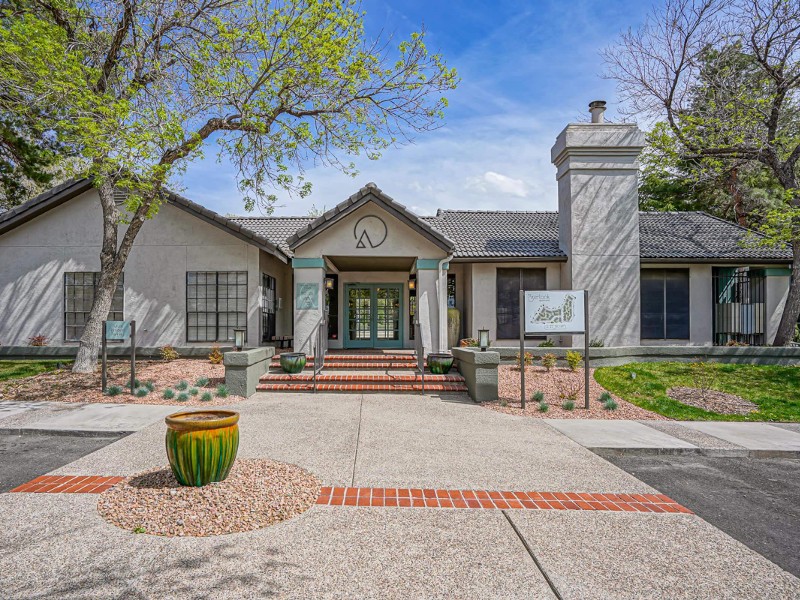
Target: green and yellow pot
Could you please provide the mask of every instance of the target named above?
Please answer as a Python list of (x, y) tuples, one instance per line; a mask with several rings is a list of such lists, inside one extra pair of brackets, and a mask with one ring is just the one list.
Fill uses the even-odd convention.
[(305, 353), (294, 352), (292, 353), (284, 353), (280, 354), (280, 364), (284, 372), (288, 374), (296, 374), (302, 372), (306, 365), (307, 359)]
[(450, 354), (442, 353), (432, 353), (427, 355), (427, 364), (429, 369), (432, 374), (448, 374), (454, 362), (454, 357)]
[(228, 475), (236, 457), (239, 443), (238, 412), (229, 410), (206, 410), (173, 413), (164, 419), (167, 425), (166, 440), (166, 449), (171, 468), (176, 478), (181, 485), (197, 487), (224, 480)]

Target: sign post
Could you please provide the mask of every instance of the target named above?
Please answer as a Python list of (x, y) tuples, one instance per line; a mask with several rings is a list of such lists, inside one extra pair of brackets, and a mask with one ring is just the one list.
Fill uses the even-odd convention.
[(136, 327), (136, 323), (134, 319), (131, 321), (103, 321), (102, 326), (102, 368), (101, 381), (102, 391), (105, 392), (107, 385), (107, 344), (108, 340), (119, 341), (131, 340), (131, 352), (130, 356), (131, 364), (131, 369), (130, 392), (134, 392), (136, 376), (135, 369), (135, 357), (136, 339), (135, 335)]
[(589, 409), (589, 314), (588, 310), (589, 298), (587, 290), (544, 291), (520, 291), (520, 359), (523, 366), (521, 372), (521, 385), (522, 405), (524, 409), (524, 338), (525, 334), (583, 334), (585, 343), (584, 360), (584, 376), (585, 408)]
[(520, 398), (522, 411), (526, 408), (525, 385), (525, 350), (524, 343), (526, 330), (525, 315), (525, 291), (521, 289), (519, 298), (520, 304), (520, 317), (519, 321), (520, 325), (520, 364), (521, 394)]

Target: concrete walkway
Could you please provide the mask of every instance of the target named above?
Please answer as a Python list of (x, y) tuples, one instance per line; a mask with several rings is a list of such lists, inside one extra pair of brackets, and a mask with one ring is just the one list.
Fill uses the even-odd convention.
[[(298, 518), (253, 532), (209, 538), (162, 538), (123, 531), (105, 522), (96, 512), (96, 495), (0, 494), (0, 559), (5, 597), (200, 597), (213, 590), (213, 597), (364, 598), (424, 597), (561, 598), (783, 598), (800, 596), (800, 580), (694, 515), (550, 510), (507, 510), (315, 506)], [(656, 491), (540, 420), (511, 416), (484, 409), (461, 397), (281, 395), (259, 395), (234, 407), (242, 413), (240, 457), (266, 457), (295, 463), (317, 474), (327, 485), (553, 491), (557, 492), (652, 493)], [(57, 470), (60, 474), (124, 475), (165, 464), (162, 423), (156, 423)]]
[(605, 420), (547, 419), (548, 424), (586, 448), (603, 455), (647, 454), (697, 455), (725, 457), (800, 458), (800, 429), (791, 424), (779, 424), (748, 422), (700, 422)]

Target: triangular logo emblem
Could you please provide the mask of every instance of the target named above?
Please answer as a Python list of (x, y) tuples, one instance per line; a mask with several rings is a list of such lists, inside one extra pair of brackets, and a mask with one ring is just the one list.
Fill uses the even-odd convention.
[(357, 243), (356, 248), (361, 248), (374, 247), (368, 235), (366, 230), (364, 230)]

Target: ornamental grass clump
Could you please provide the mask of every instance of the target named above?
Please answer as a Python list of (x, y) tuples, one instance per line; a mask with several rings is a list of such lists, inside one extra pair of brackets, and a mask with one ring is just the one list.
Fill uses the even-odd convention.
[(177, 397), (177, 401), (183, 402), (188, 401), (189, 397), (189, 395), (185, 392), (180, 392)]
[(544, 401), (544, 393), (541, 391), (537, 391), (533, 393), (532, 398), (533, 401), (540, 402)]
[(108, 386), (106, 393), (109, 396), (116, 396), (122, 393), (123, 389), (121, 386), (117, 385), (113, 385), (109, 387)]
[(211, 392), (207, 391), (206, 391), (201, 395), (200, 400), (204, 402), (209, 402), (213, 400), (213, 396)]
[(576, 371), (583, 359), (583, 355), (579, 352), (570, 350), (566, 354), (566, 361), (570, 370), (572, 371)]
[(192, 396), (196, 396), (199, 394), (199, 390), (196, 388), (192, 388), (187, 392)]
[(195, 387), (201, 388), (206, 387), (209, 383), (210, 381), (208, 377), (201, 377), (197, 379), (195, 383)]
[(222, 384), (220, 384), (216, 389), (216, 396), (219, 398), (227, 398), (229, 394), (229, 391), (226, 385)]
[(618, 408), (618, 404), (617, 403), (613, 398), (608, 398), (610, 399), (603, 403), (603, 408), (606, 410), (613, 411), (617, 409)]
[(605, 403), (612, 399), (612, 398), (611, 394), (607, 391), (603, 391), (597, 400), (601, 403)]
[(140, 387), (135, 389), (134, 394), (137, 397), (141, 398), (147, 396), (149, 393), (148, 389), (144, 387)]
[(548, 412), (549, 408), (549, 404), (547, 402), (541, 401), (538, 404), (538, 411), (542, 413), (544, 413)]
[(156, 388), (154, 381), (150, 380), (149, 380), (144, 383), (143, 387), (144, 387), (150, 392), (156, 391), (155, 390), (155, 386)]
[(133, 383), (128, 382), (125, 386), (131, 389), (131, 390), (135, 390), (137, 388), (142, 387), (142, 384), (139, 379), (134, 379)]
[(556, 366), (557, 359), (556, 355), (551, 353), (547, 353), (542, 356), (541, 359), (542, 366), (546, 369), (547, 372), (551, 371), (552, 368)]
[(167, 400), (171, 400), (174, 399), (175, 395), (175, 391), (171, 388), (167, 388), (163, 390), (162, 395), (163, 399)]
[(570, 411), (574, 410), (575, 406), (575, 402), (573, 400), (569, 399), (563, 402), (561, 406), (564, 410)]
[(189, 386), (188, 382), (184, 380), (182, 380), (175, 386), (177, 390), (183, 391), (187, 390)]

